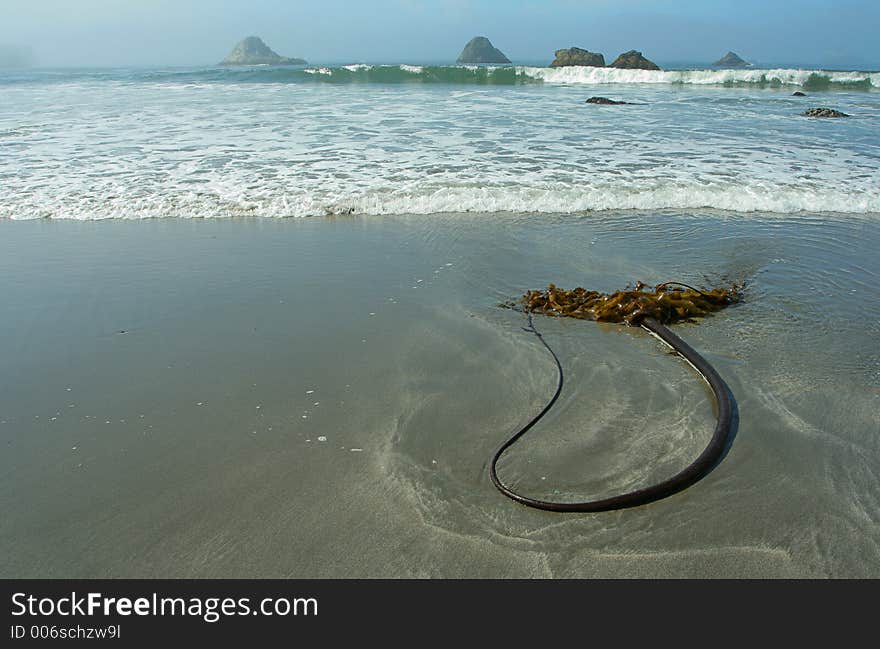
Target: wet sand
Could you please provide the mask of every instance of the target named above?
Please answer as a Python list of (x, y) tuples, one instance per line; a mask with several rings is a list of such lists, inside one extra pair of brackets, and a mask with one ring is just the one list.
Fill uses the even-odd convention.
[[(880, 577), (880, 350), (879, 220), (869, 217), (633, 213), (576, 216), (494, 215), (288, 219), (0, 222), (2, 384), (0, 388), (0, 575), (18, 577)], [(735, 393), (740, 413), (739, 431), (727, 458), (713, 473), (684, 493), (634, 510), (592, 515), (561, 515), (524, 509), (494, 491), (486, 466), (495, 448), (543, 405), (555, 386), (554, 366), (533, 338), (522, 331), (523, 317), (496, 304), (548, 283), (613, 291), (634, 280), (698, 282), (726, 277), (749, 282), (746, 303), (697, 324), (675, 329), (717, 367)], [(558, 407), (501, 463), (504, 479), (535, 496), (571, 500), (619, 492), (669, 475), (697, 455), (712, 432), (710, 395), (688, 366), (645, 333), (616, 326), (541, 318), (539, 325), (566, 365), (566, 390)]]

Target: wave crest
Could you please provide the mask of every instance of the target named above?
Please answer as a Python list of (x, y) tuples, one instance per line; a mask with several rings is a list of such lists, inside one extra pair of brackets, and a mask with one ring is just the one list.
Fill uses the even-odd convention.
[[(813, 91), (828, 90), (880, 90), (880, 72), (832, 71), (788, 68), (719, 70), (712, 69), (692, 70), (633, 70), (580, 66), (556, 68), (521, 66), (447, 66), (354, 64), (335, 67), (311, 67), (303, 69), (279, 68), (255, 68), (220, 72), (231, 76), (228, 80), (263, 82), (381, 83), (392, 84), (407, 83), (478, 85), (482, 84), (505, 85), (538, 84), (583, 84), (587, 85), (632, 84), (774, 88), (783, 87), (795, 87)], [(212, 79), (216, 79), (217, 71), (211, 71)]]
[(687, 85), (737, 87), (796, 87), (808, 90), (880, 90), (880, 72), (838, 71), (781, 68), (775, 69), (744, 69), (728, 70), (706, 69), (649, 71), (579, 66), (556, 68), (526, 66), (398, 65), (350, 64), (352, 65), (316, 67), (262, 66), (182, 70), (172, 69), (137, 72), (126, 71), (121, 78), (118, 71), (92, 71), (60, 74), (42, 73), (36, 77), (26, 74), (0, 78), (0, 85), (14, 85), (38, 81), (51, 84), (84, 81), (114, 81), (176, 84), (229, 83), (256, 83), (405, 84), (409, 83), (465, 85), (590, 84), (594, 85), (617, 84)]
[(806, 70), (800, 69), (677, 70), (631, 70), (579, 66), (558, 68), (523, 67), (518, 69), (522, 74), (549, 83), (584, 84), (649, 84), (672, 85), (713, 85), (729, 87), (781, 87), (786, 86), (799, 87), (809, 90), (846, 89), (863, 90), (880, 89), (880, 73), (876, 72)]

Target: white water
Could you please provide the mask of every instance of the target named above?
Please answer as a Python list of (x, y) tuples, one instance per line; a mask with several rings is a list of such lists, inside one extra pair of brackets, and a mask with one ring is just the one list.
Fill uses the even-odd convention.
[(794, 86), (803, 86), (815, 77), (826, 78), (831, 84), (868, 83), (874, 88), (880, 89), (880, 72), (832, 71), (784, 68), (766, 69), (753, 68), (737, 69), (671, 70), (635, 70), (581, 66), (555, 68), (525, 67), (518, 68), (524, 75), (550, 83), (605, 84), (642, 84), (721, 85), (758, 84)]
[[(797, 213), (801, 212), (880, 213), (880, 95), (867, 91), (812, 93), (806, 98), (792, 98), (790, 90), (701, 85), (771, 73), (790, 79), (810, 71), (767, 70), (649, 72), (588, 68), (523, 68), (548, 82), (530, 85), (253, 83), (231, 75), (222, 82), (206, 80), (207, 71), (180, 76), (158, 73), (36, 77), (25, 83), (0, 83), (0, 218), (134, 219), (168, 217), (296, 217), (343, 213), (382, 214), (465, 212), (534, 212), (561, 213), (622, 209), (712, 209), (746, 212)], [(846, 120), (813, 120), (798, 115), (811, 106), (830, 106), (853, 115)], [(583, 104), (594, 93), (643, 104), (636, 106), (603, 107)], [(328, 71), (296, 72), (301, 77), (324, 77)], [(668, 85), (687, 76), (689, 85)], [(413, 75), (428, 70), (411, 66)]]

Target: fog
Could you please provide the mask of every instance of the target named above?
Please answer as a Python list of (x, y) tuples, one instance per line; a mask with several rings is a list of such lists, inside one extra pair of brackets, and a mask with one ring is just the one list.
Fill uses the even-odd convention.
[(530, 0), (367, 0), (362, 2), (277, 0), (0, 0), (0, 66), (118, 66), (203, 65), (219, 62), (242, 37), (259, 34), (277, 53), (321, 63), (358, 62), (452, 62), (472, 35), (486, 35), (515, 62), (548, 64), (555, 49), (574, 45), (604, 53), (608, 59), (628, 49), (639, 49), (658, 63), (709, 62), (732, 50), (757, 63), (880, 67), (880, 40), (875, 37), (880, 19), (880, 3), (858, 0), (826, 1), (721, 0), (664, 2), (649, 0)]

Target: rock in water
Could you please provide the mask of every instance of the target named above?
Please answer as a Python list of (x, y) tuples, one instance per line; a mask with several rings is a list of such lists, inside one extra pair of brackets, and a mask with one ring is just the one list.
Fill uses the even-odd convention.
[(555, 52), (555, 58), (549, 67), (581, 66), (605, 67), (605, 61), (604, 56), (600, 53), (595, 53), (576, 47), (572, 47), (568, 49), (560, 49)]
[(659, 66), (644, 57), (640, 51), (631, 50), (620, 55), (609, 67), (615, 68), (626, 69), (660, 70)]
[(795, 91), (792, 96), (797, 97), (805, 97), (806, 95), (806, 94), (800, 91)]
[(803, 113), (802, 116), (818, 118), (838, 118), (849, 117), (849, 115), (839, 111), (827, 108), (812, 108)]
[(459, 64), (508, 64), (512, 62), (499, 50), (492, 45), (488, 38), (480, 36), (472, 39), (464, 48), (457, 60)]
[(304, 65), (308, 63), (304, 59), (282, 57), (272, 50), (259, 37), (250, 36), (240, 42), (220, 64), (225, 66), (248, 65)]
[(751, 64), (744, 60), (735, 53), (731, 51), (719, 60), (712, 64), (714, 67), (737, 68), (750, 66)]
[(588, 104), (609, 105), (634, 105), (629, 102), (619, 101), (612, 100), (604, 97), (592, 97), (588, 99), (584, 102)]

